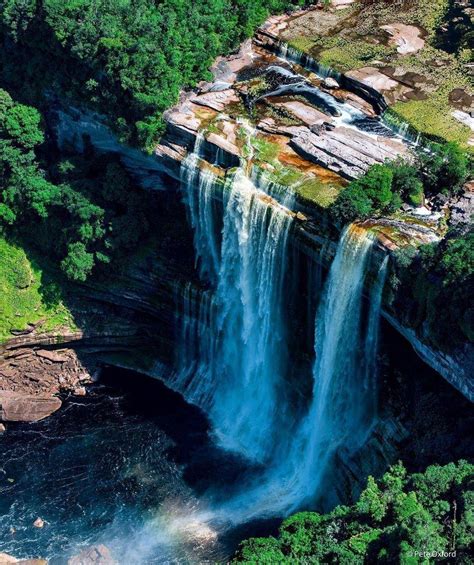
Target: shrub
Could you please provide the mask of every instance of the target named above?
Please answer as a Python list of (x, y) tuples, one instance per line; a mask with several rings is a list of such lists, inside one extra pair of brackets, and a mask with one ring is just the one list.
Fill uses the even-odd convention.
[(422, 175), (426, 193), (432, 195), (441, 192), (448, 194), (456, 194), (467, 179), (472, 169), (470, 158), (466, 152), (456, 143), (451, 142), (444, 144), (433, 144), (429, 153), (422, 152), (418, 154), (417, 165)]
[(94, 258), (93, 254), (87, 252), (85, 245), (80, 242), (69, 244), (68, 253), (65, 259), (61, 263), (61, 267), (65, 273), (71, 280), (84, 282), (90, 274), (94, 265)]

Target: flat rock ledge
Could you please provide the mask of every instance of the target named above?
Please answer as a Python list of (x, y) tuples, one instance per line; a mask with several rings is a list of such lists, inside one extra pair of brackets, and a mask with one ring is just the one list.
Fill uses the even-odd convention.
[(26, 335), (16, 336), (0, 347), (0, 422), (35, 422), (47, 417), (60, 408), (62, 404), (59, 395), (65, 393), (84, 395), (84, 385), (92, 382), (97, 371), (97, 362), (88, 355), (78, 355), (73, 344), (82, 338), (81, 332), (63, 333), (60, 338), (68, 343), (69, 347), (55, 345), (60, 337), (54, 333), (38, 334), (34, 331)]
[(49, 416), (60, 408), (62, 404), (61, 400), (56, 397), (28, 395), (12, 391), (0, 390), (0, 419), (4, 422), (35, 422), (43, 419)]
[(364, 174), (372, 164), (382, 163), (386, 160), (394, 160), (397, 156), (408, 153), (405, 147), (396, 141), (386, 138), (365, 136), (353, 129), (342, 127), (327, 130), (323, 127), (319, 130), (308, 131), (303, 129), (291, 139), (290, 145), (294, 150), (305, 158), (341, 175), (348, 179), (354, 179)]

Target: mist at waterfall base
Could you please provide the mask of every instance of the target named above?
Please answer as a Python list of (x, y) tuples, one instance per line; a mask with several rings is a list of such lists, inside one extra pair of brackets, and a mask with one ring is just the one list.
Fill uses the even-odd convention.
[[(217, 536), (211, 525), (197, 519), (201, 506), (199, 496), (211, 486), (236, 483), (247, 468), (243, 460), (219, 449), (209, 439), (209, 425), (203, 414), (156, 380), (127, 371), (111, 368), (104, 371), (100, 385), (94, 387), (88, 396), (70, 399), (59, 412), (39, 423), (10, 425), (8, 433), (0, 435), (0, 551), (19, 557), (46, 557), (52, 565), (66, 564), (68, 557), (93, 544), (105, 543), (119, 564), (225, 562), (243, 537), (257, 534), (266, 535), (274, 530), (276, 523), (261, 522)], [(46, 522), (44, 528), (34, 528), (33, 523), (39, 516)]]

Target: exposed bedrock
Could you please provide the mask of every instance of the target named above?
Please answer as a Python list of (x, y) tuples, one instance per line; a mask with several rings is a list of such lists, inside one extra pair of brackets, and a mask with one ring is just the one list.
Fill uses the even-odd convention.
[[(159, 240), (150, 241), (136, 257), (130, 257), (126, 271), (115, 274), (106, 281), (99, 280), (69, 289), (66, 301), (78, 330), (62, 328), (45, 333), (39, 325), (31, 328), (0, 346), (0, 406), (0, 421), (33, 421), (41, 418), (43, 413), (50, 409), (50, 413), (59, 407), (64, 396), (85, 394), (85, 387), (97, 377), (100, 366), (107, 364), (133, 369), (150, 375), (163, 374), (164, 368), (172, 366), (176, 302), (182, 284), (192, 276), (192, 257), (176, 252), (176, 238), (167, 245), (169, 256), (168, 260), (161, 251)], [(178, 203), (177, 222), (185, 223), (184, 211)], [(21, 412), (11, 412), (12, 395), (15, 395), (14, 403), (21, 404)], [(53, 401), (47, 405), (46, 398)], [(2, 402), (3, 398), (8, 400), (7, 404)]]
[(319, 131), (313, 131), (303, 130), (291, 138), (290, 145), (303, 157), (339, 174), (347, 179), (353, 179), (362, 175), (371, 165), (394, 159), (402, 154), (399, 143), (386, 140), (383, 144), (376, 138), (372, 138), (362, 134), (356, 130), (343, 127), (327, 130), (323, 128)]

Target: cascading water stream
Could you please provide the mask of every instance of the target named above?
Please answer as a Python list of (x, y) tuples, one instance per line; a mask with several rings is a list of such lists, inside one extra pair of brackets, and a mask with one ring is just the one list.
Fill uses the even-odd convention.
[(219, 311), (216, 329), (219, 339), (213, 370), (220, 384), (216, 391), (212, 412), (219, 433), (224, 439), (224, 444), (234, 448), (257, 461), (263, 461), (268, 457), (275, 439), (275, 431), (279, 425), (283, 425), (282, 414), (278, 409), (282, 383), (286, 370), (287, 359), (285, 325), (283, 314), (285, 299), (283, 288), (287, 240), (292, 220), (291, 215), (280, 204), (268, 203), (242, 169), (238, 169), (226, 195), (222, 249), (222, 258), (216, 297)]
[[(340, 449), (352, 453), (364, 444), (373, 422), (376, 389), (373, 383), (381, 298), (387, 263), (384, 259), (369, 299), (368, 334), (364, 339), (362, 324), (363, 290), (368, 261), (374, 240), (368, 231), (352, 224), (342, 235), (325, 287), (316, 317), (315, 360), (313, 371), (313, 395), (311, 405), (295, 429), (273, 431), (281, 437), (275, 448), (274, 461), (257, 481), (244, 486), (241, 494), (220, 507), (220, 515), (237, 522), (261, 516), (286, 515), (319, 498), (334, 456)], [(367, 390), (369, 382), (372, 389)]]
[[(194, 150), (182, 163), (182, 180), (188, 214), (195, 235), (194, 240), (201, 278), (213, 287), (204, 293), (186, 292), (178, 369), (170, 384), (207, 413), (220, 444), (263, 466), (259, 476), (250, 478), (237, 495), (215, 494), (208, 521), (240, 523), (256, 517), (285, 515), (319, 498), (336, 454), (344, 451), (350, 455), (364, 444), (375, 418), (375, 359), (381, 298), (387, 261), (382, 264), (370, 296), (366, 336), (363, 330), (363, 291), (368, 261), (374, 240), (368, 230), (352, 224), (343, 233), (320, 300), (316, 320), (312, 399), (305, 413), (295, 411), (288, 401), (288, 346), (286, 333), (285, 282), (287, 243), (293, 216), (289, 209), (292, 197), (251, 166), (253, 129), (244, 120), (239, 124), (248, 141), (240, 167), (228, 174), (224, 183), (200, 161), (199, 154), (203, 138), (198, 136)], [(220, 236), (216, 232), (216, 210), (213, 204), (217, 187), (222, 195), (222, 228)]]
[[(208, 182), (206, 174), (199, 170), (199, 139), (194, 151), (183, 163), (182, 175), (189, 218), (195, 230), (195, 246), (201, 267), (201, 277), (215, 271), (215, 278), (208, 277), (215, 286), (212, 295), (206, 294), (199, 306), (187, 305), (181, 330), (182, 344), (179, 353), (178, 370), (171, 384), (189, 400), (205, 410), (213, 424), (216, 435), (224, 447), (240, 452), (250, 459), (259, 462), (266, 460), (272, 450), (278, 425), (284, 425), (285, 414), (279, 407), (287, 361), (284, 312), (285, 295), (283, 291), (288, 233), (292, 223), (292, 213), (281, 203), (258, 188), (248, 175), (248, 166), (245, 161), (228, 179), (223, 189), (223, 223), (220, 248), (217, 243), (212, 205), (216, 180)], [(269, 181), (259, 185), (277, 191)], [(190, 350), (199, 354), (198, 360), (190, 359)], [(253, 133), (242, 123), (249, 138)], [(195, 299), (187, 295), (185, 301)]]
[(279, 42), (275, 47), (276, 55), (280, 57), (283, 60), (292, 62), (312, 72), (322, 79), (330, 77), (334, 78), (338, 80), (340, 76), (340, 73), (329, 67), (321, 64), (307, 54), (292, 47), (285, 42)]
[(367, 408), (366, 413), (366, 417), (370, 422), (370, 418), (374, 421), (376, 416), (377, 394), (377, 355), (379, 339), (380, 316), (382, 300), (382, 295), (387, 273), (389, 260), (389, 255), (386, 255), (380, 265), (375, 282), (372, 287), (370, 295), (367, 325), (364, 348), (364, 377), (365, 395)]
[(196, 138), (194, 151), (186, 156), (181, 165), (181, 183), (185, 190), (186, 209), (188, 214), (188, 219), (194, 231), (194, 244), (201, 278), (215, 280), (218, 272), (219, 256), (216, 230), (213, 207), (212, 188), (216, 182), (216, 176), (209, 170), (200, 167), (200, 153), (204, 138), (200, 132)]
[[(350, 104), (340, 101), (311, 84), (307, 79), (298, 74), (292, 73), (286, 69), (280, 68), (279, 72), (295, 79), (294, 84), (285, 84), (277, 88), (271, 95), (283, 95), (287, 93), (301, 94), (318, 105), (318, 101), (334, 116), (333, 121), (338, 124), (364, 131), (367, 135), (393, 137), (415, 147), (424, 142), (420, 133), (412, 130), (408, 123), (396, 117), (389, 112), (383, 112), (379, 119), (370, 118), (361, 111)], [(299, 66), (313, 73), (321, 79), (332, 78), (340, 82), (341, 74), (335, 70), (321, 64), (310, 56), (290, 46), (284, 42), (280, 42), (275, 48), (276, 55), (285, 62)]]

